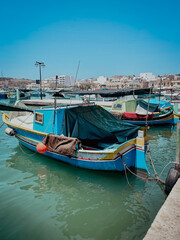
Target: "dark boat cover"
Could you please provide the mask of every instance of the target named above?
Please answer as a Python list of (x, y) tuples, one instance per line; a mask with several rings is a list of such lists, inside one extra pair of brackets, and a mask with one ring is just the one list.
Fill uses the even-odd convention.
[[(139, 100), (137, 103), (137, 105), (138, 105), (144, 109), (149, 111), (150, 112), (154, 112), (158, 111), (159, 104), (157, 104), (149, 103), (143, 100)], [(148, 106), (149, 104), (149, 108)]]
[(101, 107), (96, 105), (92, 105), (90, 106), (80, 106), (72, 108), (66, 109), (65, 112), (64, 125), (62, 130), (64, 135), (70, 137), (77, 138), (81, 140), (90, 140), (103, 141), (101, 140), (112, 142), (113, 140), (117, 142), (123, 142), (129, 139), (137, 137), (137, 132), (140, 127), (131, 124), (125, 123)]
[[(70, 94), (87, 95), (98, 94), (102, 97), (120, 97), (130, 95), (139, 95), (148, 94), (152, 91), (151, 90), (150, 88), (138, 89), (133, 89), (127, 88), (129, 89), (108, 89), (104, 90), (100, 89), (101, 90), (87, 91), (81, 91), (77, 90), (69, 91), (64, 90), (63, 92), (68, 92), (66, 93)], [(62, 90), (61, 91), (62, 93)]]

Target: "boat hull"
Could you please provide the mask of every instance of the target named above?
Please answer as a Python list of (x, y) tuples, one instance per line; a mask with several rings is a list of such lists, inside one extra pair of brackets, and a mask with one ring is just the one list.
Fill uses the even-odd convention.
[(0, 99), (7, 99), (7, 94), (1, 93), (0, 94)]
[[(26, 96), (24, 97), (20, 97), (20, 100), (25, 100), (30, 99), (30, 96)], [(13, 102), (17, 101), (17, 98), (15, 97), (9, 97), (10, 102), (11, 101), (15, 101)]]
[(177, 119), (179, 119), (178, 117), (174, 115), (173, 111), (171, 111), (166, 114), (161, 114), (155, 115), (154, 114), (153, 119), (148, 119), (146, 123), (146, 118), (142, 119), (132, 118), (125, 118), (123, 113), (121, 114), (117, 114), (117, 112), (110, 112), (113, 114), (118, 117), (125, 122), (128, 123), (135, 124), (133, 125), (145, 126), (146, 124), (150, 126), (157, 125), (168, 125), (177, 124)]
[[(151, 126), (156, 125), (170, 125), (174, 124), (174, 116), (169, 116), (171, 117), (167, 117), (162, 119), (153, 120), (149, 120), (147, 121), (147, 125)], [(137, 125), (144, 126), (146, 125), (146, 121), (142, 121), (128, 120), (122, 120), (128, 123), (129, 123)]]
[[(82, 158), (83, 159), (73, 157), (69, 157), (61, 155), (57, 153), (48, 151), (42, 154), (45, 156), (52, 158), (61, 162), (67, 163), (76, 167), (78, 167), (93, 170), (113, 171), (124, 171), (125, 169), (124, 163), (123, 163), (122, 159), (123, 157), (125, 163), (128, 168), (133, 167), (135, 167), (136, 151), (135, 146), (132, 145), (125, 153), (113, 160), (90, 159)], [(36, 145), (33, 144), (25, 140), (21, 137), (17, 137), (20, 143), (27, 148), (33, 151), (37, 152)]]

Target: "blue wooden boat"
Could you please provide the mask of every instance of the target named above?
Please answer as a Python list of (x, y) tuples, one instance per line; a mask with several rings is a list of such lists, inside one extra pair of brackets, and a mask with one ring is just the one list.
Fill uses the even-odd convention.
[[(30, 94), (25, 93), (21, 92), (20, 91), (18, 99), (19, 98), (21, 100), (25, 100), (30, 99)], [(17, 101), (17, 94), (8, 94), (8, 98), (9, 100), (14, 102)]]
[(118, 100), (114, 102), (111, 109), (108, 109), (111, 113), (125, 122), (130, 123), (141, 126), (145, 126), (146, 124), (151, 126), (154, 125), (161, 125), (176, 124), (179, 119), (179, 118), (175, 113), (174, 115), (173, 106), (168, 101), (153, 99), (150, 100), (150, 102), (147, 100), (134, 99), (132, 100), (128, 100), (124, 101)]
[[(2, 113), (3, 122), (7, 124), (6, 134), (15, 135), (21, 144), (33, 151), (43, 152), (42, 154), (46, 156), (72, 165), (77, 167), (95, 170), (118, 171), (122, 171), (131, 167), (135, 168), (138, 172), (147, 174), (148, 170), (146, 166), (145, 157), (148, 142), (151, 137), (144, 136), (144, 132), (140, 130), (140, 127), (125, 123), (115, 117), (100, 106), (92, 105), (84, 105), (66, 106), (38, 109), (33, 111), (31, 110), (24, 112), (17, 111), (18, 107), (22, 109), (24, 105), (19, 100), (16, 104), (16, 112)], [(46, 147), (45, 151), (39, 151), (38, 146), (42, 144)], [(70, 142), (74, 144), (73, 147), (68, 145)]]
[(34, 91), (30, 92), (30, 95), (33, 97), (41, 97), (41, 93), (43, 98), (44, 97), (46, 96), (46, 95), (44, 91), (42, 91), (42, 93), (39, 91)]
[(0, 99), (7, 99), (8, 93), (8, 91), (1, 89), (0, 92)]

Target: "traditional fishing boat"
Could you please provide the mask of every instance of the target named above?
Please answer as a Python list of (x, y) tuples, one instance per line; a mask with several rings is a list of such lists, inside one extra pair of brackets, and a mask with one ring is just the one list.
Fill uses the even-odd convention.
[(34, 91), (30, 92), (31, 97), (41, 97), (39, 96), (45, 97), (46, 95), (44, 91), (40, 92), (41, 91)]
[(0, 90), (0, 99), (7, 99), (8, 93), (8, 91), (1, 89)]
[[(19, 95), (19, 99), (21, 100), (25, 100), (30, 99), (30, 94), (22, 92), (20, 92)], [(9, 93), (8, 95), (8, 99), (11, 101), (15, 101), (13, 102), (17, 101), (17, 94), (13, 94)]]
[(147, 125), (157, 125), (172, 124), (176, 124), (179, 119), (179, 118), (175, 113), (174, 115), (173, 107), (170, 103), (170, 102), (163, 100), (151, 99), (150, 101), (148, 100), (137, 99), (129, 100), (122, 101), (118, 99), (118, 100), (114, 102), (111, 109), (108, 109), (112, 114), (124, 121), (128, 123), (132, 123), (133, 124), (142, 126)]
[(29, 109), (20, 101), (17, 101), (14, 111), (9, 113), (2, 113), (3, 122), (7, 124), (6, 134), (15, 136), (21, 144), (33, 151), (38, 152), (46, 156), (72, 165), (78, 167), (95, 170), (122, 171), (133, 166), (139, 173), (148, 173), (148, 171), (145, 160), (145, 154), (150, 137), (144, 135), (144, 131), (140, 130), (140, 126), (135, 126), (131, 124), (125, 123), (118, 119), (101, 107), (93, 104), (50, 107), (35, 110)]

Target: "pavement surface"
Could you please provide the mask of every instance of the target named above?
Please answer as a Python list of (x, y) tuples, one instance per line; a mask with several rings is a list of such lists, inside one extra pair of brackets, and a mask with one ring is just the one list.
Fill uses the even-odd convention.
[(180, 179), (178, 179), (178, 180), (170, 193), (167, 198), (165, 202), (159, 211), (154, 220), (144, 239), (145, 240), (180, 240)]

